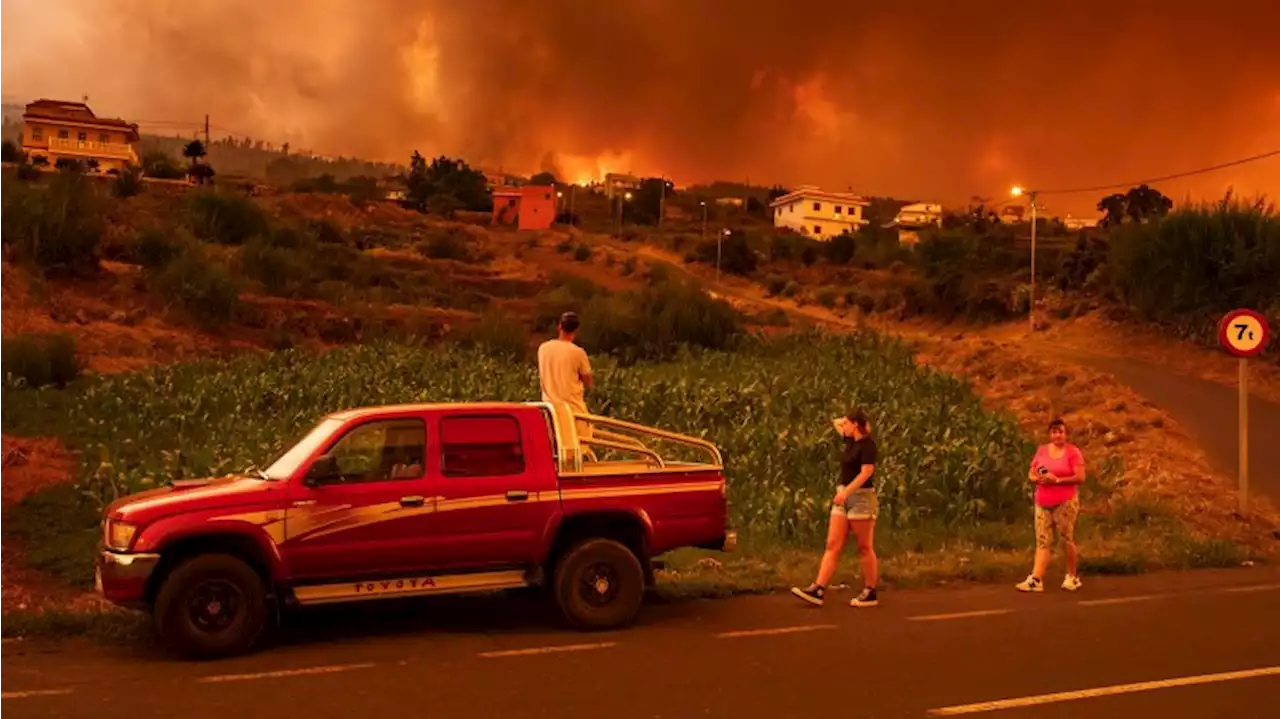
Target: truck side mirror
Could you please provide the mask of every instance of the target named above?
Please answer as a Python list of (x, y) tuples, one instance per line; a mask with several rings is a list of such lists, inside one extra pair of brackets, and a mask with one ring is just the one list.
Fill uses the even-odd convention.
[(341, 477), (336, 458), (330, 455), (322, 455), (315, 460), (302, 480), (303, 485), (310, 488), (314, 488), (330, 482)]

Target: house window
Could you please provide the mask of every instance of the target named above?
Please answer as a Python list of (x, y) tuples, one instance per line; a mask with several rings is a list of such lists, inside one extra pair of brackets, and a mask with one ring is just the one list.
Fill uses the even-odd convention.
[(788, 211), (789, 213), (793, 213), (795, 208), (794, 204), (788, 206)]
[(814, 228), (814, 234), (821, 235), (822, 233), (822, 227), (819, 225), (815, 225)]
[(842, 214), (842, 206), (836, 205), (834, 208), (834, 213), (838, 215)]
[(77, 138), (79, 142), (83, 142), (87, 140), (87, 133), (85, 132), (78, 132), (78, 138)]
[(422, 479), (425, 475), (425, 424), (420, 418), (372, 421), (359, 425), (342, 436), (326, 454), (328, 460), (316, 460), (308, 473), (323, 481), (339, 481), (344, 484), (411, 479)]
[(105, 133), (100, 133), (98, 137), (98, 142), (105, 144), (110, 141), (109, 135)]
[(544, 196), (544, 200), (549, 200), (552, 198), (551, 197), (549, 193), (545, 193)]
[(821, 210), (821, 203), (819, 202), (814, 202), (813, 205), (813, 209), (815, 212)]
[(516, 200), (513, 198), (508, 200), (507, 206), (510, 207), (514, 208), (516, 205)]
[(441, 471), (445, 477), (456, 478), (505, 476), (521, 474), (526, 470), (520, 425), (514, 417), (507, 415), (457, 415), (443, 418), (440, 424), (440, 436), (442, 455)]
[(42, 128), (38, 127), (33, 127), (31, 130), (31, 137), (33, 141), (39, 141), (43, 140), (43, 132)]
[(64, 129), (58, 131), (58, 139), (69, 139), (69, 132)]

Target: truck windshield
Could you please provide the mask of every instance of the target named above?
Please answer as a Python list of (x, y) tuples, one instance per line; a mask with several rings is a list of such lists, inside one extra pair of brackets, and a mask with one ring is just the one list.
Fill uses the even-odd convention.
[(321, 422), (302, 439), (264, 471), (267, 478), (273, 480), (286, 480), (320, 447), (331, 437), (342, 424), (340, 420), (328, 418)]

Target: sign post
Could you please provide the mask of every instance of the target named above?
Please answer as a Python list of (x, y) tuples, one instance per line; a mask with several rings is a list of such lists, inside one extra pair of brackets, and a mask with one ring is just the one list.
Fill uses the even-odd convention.
[(1227, 352), (1238, 358), (1239, 418), (1239, 513), (1244, 517), (1248, 511), (1248, 359), (1264, 351), (1269, 338), (1270, 330), (1264, 315), (1247, 309), (1239, 309), (1229, 312), (1219, 323), (1218, 334), (1220, 343)]

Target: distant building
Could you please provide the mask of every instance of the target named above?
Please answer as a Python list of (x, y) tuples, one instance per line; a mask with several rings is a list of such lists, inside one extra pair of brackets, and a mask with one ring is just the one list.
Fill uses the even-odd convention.
[(1099, 218), (1077, 218), (1067, 215), (1063, 220), (1064, 225), (1068, 230), (1073, 231), (1095, 228), (1099, 225)]
[(859, 196), (849, 193), (827, 192), (812, 186), (803, 186), (774, 200), (770, 206), (773, 212), (774, 226), (791, 228), (815, 239), (825, 240), (847, 232), (853, 232), (867, 223), (864, 217), (864, 209), (871, 204)]
[(64, 158), (85, 162), (95, 160), (100, 171), (122, 170), (128, 165), (140, 163), (137, 149), (139, 138), (138, 126), (120, 119), (97, 117), (85, 103), (41, 99), (27, 105), (23, 117), (22, 147), (31, 159), (45, 157), (51, 167)]
[(549, 229), (555, 220), (557, 199), (554, 188), (539, 186), (525, 186), (523, 187), (505, 187), (494, 190), (493, 197), (494, 205), (492, 219), (493, 224), (516, 224), (519, 230), (534, 230)]
[(900, 209), (894, 220), (884, 227), (897, 230), (900, 244), (913, 247), (920, 242), (920, 231), (928, 228), (941, 226), (943, 214), (942, 205), (934, 203), (915, 203), (904, 206)]
[(742, 208), (747, 201), (741, 197), (718, 197), (713, 201), (718, 205), (728, 207)]
[(520, 186), (524, 184), (524, 178), (508, 173), (499, 168), (488, 168), (474, 167), (485, 177), (486, 187), (491, 190), (499, 188)]
[(604, 192), (606, 197), (611, 199), (616, 196), (623, 195), (627, 192), (633, 192), (639, 189), (641, 181), (638, 177), (629, 174), (611, 173), (606, 174), (603, 184)]

